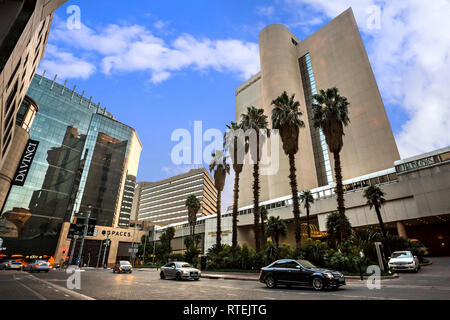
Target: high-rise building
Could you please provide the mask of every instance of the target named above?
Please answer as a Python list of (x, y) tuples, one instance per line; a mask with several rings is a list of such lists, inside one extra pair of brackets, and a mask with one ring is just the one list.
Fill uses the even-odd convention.
[[(126, 208), (133, 198), (133, 189), (128, 186), (137, 174), (142, 145), (134, 129), (117, 121), (112, 115), (92, 102), (92, 98), (87, 99), (75, 92), (49, 79), (36, 75), (31, 84), (28, 94), (40, 107), (29, 134), (34, 147), (33, 157), (22, 156), (27, 160), (28, 170), (21, 175), (17, 172), (20, 182), (13, 185), (6, 200), (0, 221), (0, 237), (4, 238), (9, 253), (53, 255), (58, 241), (62, 225), (73, 220), (77, 214), (86, 212), (88, 205), (93, 205), (92, 218), (96, 218), (98, 226), (117, 228), (120, 225), (127, 225)], [(1, 234), (2, 229), (16, 236), (6, 236)]]
[(149, 222), (155, 225), (163, 226), (186, 221), (188, 218), (188, 211), (185, 202), (190, 195), (195, 195), (201, 202), (201, 208), (198, 213), (198, 217), (209, 216), (217, 213), (217, 192), (212, 178), (206, 170), (204, 168), (192, 170), (184, 174), (178, 175), (158, 182), (150, 183), (139, 183), (138, 190), (141, 191), (134, 196), (139, 198), (138, 220)]
[[(236, 89), (236, 119), (240, 122), (241, 115), (252, 105), (263, 109), (271, 121), (272, 107), (270, 103), (285, 91), (290, 95), (295, 94), (301, 106), (305, 128), (300, 131), (299, 151), (296, 157), (297, 179), (299, 190), (310, 189), (334, 184), (334, 157), (329, 151), (323, 133), (312, 126), (312, 95), (323, 89), (337, 87), (342, 95), (347, 97), (350, 103), (350, 125), (345, 128), (344, 146), (341, 155), (343, 180), (391, 168), (393, 162), (400, 159), (399, 153), (377, 84), (359, 31), (352, 10), (349, 9), (306, 39), (301, 41), (283, 25), (270, 25), (262, 31), (259, 38), (260, 48), (261, 71)], [(261, 202), (291, 194), (288, 178), (289, 174), (289, 161), (284, 153), (280, 141), (279, 158), (270, 161), (279, 160), (279, 170), (277, 175), (261, 176)], [(252, 166), (245, 165), (241, 178), (239, 206), (252, 204), (252, 193), (247, 191), (252, 187)]]
[[(25, 133), (16, 127), (16, 114), (21, 106), (38, 65), (43, 57), (48, 37), (54, 11), (68, 0), (1, 0), (0, 5), (0, 170), (2, 169), (5, 161), (9, 161), (7, 170), (16, 170), (11, 166), (17, 166), (17, 162), (12, 161), (17, 159), (8, 159), (8, 153), (22, 153), (25, 145), (23, 137)], [(3, 204), (4, 198), (0, 198), (0, 208)], [(0, 183), (6, 183), (9, 178), (4, 178), (7, 180)], [(21, 131), (16, 135), (16, 131)]]

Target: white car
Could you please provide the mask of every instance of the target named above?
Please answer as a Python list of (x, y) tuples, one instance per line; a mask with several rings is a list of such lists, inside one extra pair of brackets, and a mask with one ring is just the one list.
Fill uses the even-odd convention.
[(420, 269), (420, 264), (419, 260), (416, 255), (415, 257), (410, 251), (396, 251), (398, 252), (394, 252), (389, 260), (388, 264), (390, 269), (396, 271), (401, 270), (418, 272)]

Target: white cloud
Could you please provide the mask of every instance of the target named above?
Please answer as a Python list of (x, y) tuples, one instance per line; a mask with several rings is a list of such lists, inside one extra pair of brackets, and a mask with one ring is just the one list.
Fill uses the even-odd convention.
[(46, 53), (45, 60), (43, 60), (39, 67), (39, 71), (41, 72), (45, 70), (50, 74), (57, 74), (60, 78), (65, 79), (79, 78), (86, 79), (96, 72), (96, 66), (82, 59), (76, 57), (70, 53), (60, 49), (53, 45), (48, 44), (46, 49)]
[[(423, 1), (419, 0), (406, 1), (370, 0), (285, 0), (300, 5), (299, 10), (304, 10), (305, 6), (313, 13), (320, 16), (324, 13), (329, 18), (333, 18), (351, 6), (359, 26), (365, 37), (368, 53), (376, 75), (385, 103), (400, 108), (407, 118), (401, 128), (395, 135), (402, 157), (407, 157), (450, 145), (450, 92), (449, 88), (450, 78), (450, 20), (448, 16), (450, 12), (450, 1), (444, 0)], [(369, 29), (370, 6), (378, 5), (381, 11), (380, 29)]]
[(272, 6), (257, 6), (256, 10), (258, 14), (263, 16), (272, 17), (275, 11), (275, 8)]
[[(156, 84), (169, 79), (174, 72), (189, 68), (202, 71), (214, 70), (220, 72), (232, 73), (236, 74), (242, 79), (246, 79), (259, 72), (259, 49), (257, 44), (232, 39), (220, 40), (213, 40), (206, 38), (199, 39), (189, 34), (181, 34), (170, 43), (163, 39), (152, 34), (151, 30), (139, 25), (123, 26), (111, 24), (102, 29), (95, 30), (84, 25), (78, 30), (68, 30), (62, 21), (56, 21), (51, 37), (51, 43), (58, 43), (67, 47), (80, 50), (82, 52), (95, 53), (98, 57), (101, 72), (108, 74), (119, 72), (148, 71), (150, 75), (150, 81)], [(157, 27), (164, 27), (160, 22)]]

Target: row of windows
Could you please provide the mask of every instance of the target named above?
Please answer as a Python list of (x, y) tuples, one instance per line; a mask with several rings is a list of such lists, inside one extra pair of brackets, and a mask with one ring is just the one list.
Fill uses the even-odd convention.
[[(149, 197), (150, 195), (159, 193), (164, 192), (164, 194), (169, 194), (165, 192), (172, 189), (180, 188), (179, 187), (191, 184), (198, 183), (203, 183), (203, 179), (200, 179), (196, 180), (180, 184), (159, 190), (151, 192), (144, 193), (144, 190), (142, 193), (142, 200), (151, 198), (153, 197)], [(177, 192), (176, 190), (175, 192)]]
[(142, 195), (144, 195), (148, 194), (148, 191), (163, 187), (164, 186), (171, 185), (176, 183), (194, 178), (201, 177), (203, 177), (203, 173), (202, 173), (195, 175), (186, 177), (184, 178), (162, 184), (161, 185), (153, 186), (146, 188), (142, 191)]
[[(191, 187), (185, 188), (167, 193), (163, 195), (157, 197), (160, 199), (154, 200), (151, 199), (153, 198), (141, 200), (140, 205), (142, 207), (147, 207), (152, 204), (161, 202), (162, 201), (166, 201), (172, 199), (178, 198), (182, 196), (186, 196), (186, 197), (194, 193), (203, 191), (202, 185), (197, 185)], [(193, 189), (199, 189), (192, 192), (190, 192), (184, 193), (169, 197), (161, 198), (162, 197), (166, 195), (183, 192), (184, 191), (191, 190)], [(148, 200), (153, 200), (151, 201)]]
[(447, 153), (439, 154), (441, 155), (432, 156), (418, 160), (413, 161), (403, 164), (396, 166), (396, 172), (401, 173), (427, 167), (432, 166), (436, 164), (448, 161), (450, 161), (450, 152), (445, 152)]

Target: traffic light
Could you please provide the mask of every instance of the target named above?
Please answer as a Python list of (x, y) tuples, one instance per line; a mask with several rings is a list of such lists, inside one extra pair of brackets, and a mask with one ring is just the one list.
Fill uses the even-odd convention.
[(63, 256), (67, 251), (67, 249), (65, 248), (63, 248), (62, 252)]

